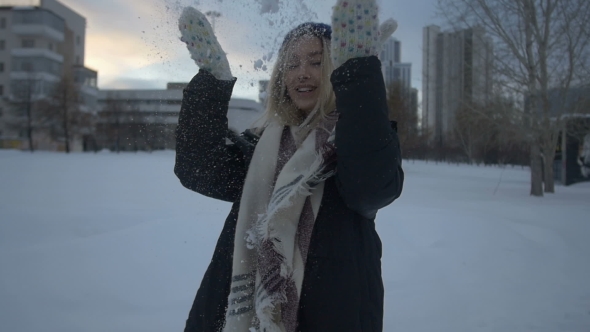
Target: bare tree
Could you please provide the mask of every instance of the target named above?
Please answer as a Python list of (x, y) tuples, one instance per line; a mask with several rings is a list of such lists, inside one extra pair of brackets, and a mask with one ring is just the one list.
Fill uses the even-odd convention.
[(455, 137), (470, 162), (489, 164), (504, 164), (510, 160), (517, 162), (520, 158), (514, 158), (511, 152), (521, 153), (520, 148), (525, 141), (522, 131), (522, 126), (515, 107), (514, 102), (499, 95), (492, 94), (485, 105), (473, 103), (462, 102), (460, 108), (456, 111), (455, 132)]
[(128, 144), (134, 152), (147, 149), (147, 142), (145, 138), (146, 134), (146, 121), (145, 117), (142, 113), (137, 103), (132, 103), (129, 107), (130, 116), (129, 121), (126, 127), (128, 129), (126, 137)]
[(461, 105), (459, 109), (456, 110), (455, 117), (454, 135), (456, 140), (462, 148), (467, 158), (468, 163), (475, 163), (479, 164), (484, 159), (485, 151), (482, 151), (490, 144), (493, 139), (495, 128), (486, 116), (489, 109), (484, 106), (480, 106), (466, 103)]
[(57, 140), (63, 140), (65, 145), (65, 153), (71, 152), (71, 141), (91, 126), (92, 114), (81, 110), (82, 103), (80, 89), (74, 82), (70, 75), (66, 74), (56, 83), (43, 108), (44, 121), (50, 131), (53, 138)]
[(388, 85), (387, 94), (387, 102), (389, 110), (389, 118), (396, 121), (398, 124), (398, 134), (401, 146), (403, 147), (407, 145), (417, 133), (417, 129), (418, 119), (417, 110), (412, 108), (411, 92), (398, 82), (394, 82)]
[(101, 134), (107, 142), (114, 141), (114, 149), (118, 154), (121, 150), (122, 139), (125, 135), (125, 124), (128, 122), (125, 102), (119, 98), (114, 93), (110, 93), (107, 97), (103, 108), (100, 114)]
[(12, 116), (9, 125), (11, 129), (19, 131), (24, 130), (26, 133), (29, 151), (33, 152), (35, 148), (33, 139), (35, 130), (37, 126), (35, 113), (35, 109), (39, 101), (38, 92), (39, 79), (34, 72), (28, 71), (24, 79), (17, 79), (13, 80), (11, 92), (10, 103)]
[(531, 195), (543, 196), (543, 183), (545, 192), (554, 193), (553, 164), (559, 132), (563, 125), (564, 115), (577, 112), (578, 107), (565, 101), (568, 93), (572, 87), (587, 85), (590, 77), (588, 64), (590, 51), (589, 43), (590, 19), (590, 0), (438, 0), (439, 11), (453, 26), (469, 27), (480, 26), (484, 28), (494, 43), (494, 56), (493, 67), (494, 79), (506, 96), (518, 96), (521, 105), (518, 109), (518, 114), (520, 129), (525, 135), (529, 147), (531, 172)]

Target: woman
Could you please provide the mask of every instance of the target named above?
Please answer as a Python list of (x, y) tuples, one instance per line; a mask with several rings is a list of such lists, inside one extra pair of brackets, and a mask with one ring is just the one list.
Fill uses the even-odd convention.
[[(388, 122), (384, 85), (377, 53), (382, 43), (396, 28), (392, 19), (379, 28), (375, 0), (338, 1), (334, 8), (331, 26), (306, 22), (288, 33), (282, 45), (269, 85), (269, 99), (264, 126), (237, 136), (228, 133), (226, 114), (234, 82), (227, 60), (203, 14), (191, 8), (184, 11), (179, 24), (183, 40), (200, 69), (185, 90), (178, 124), (175, 173), (185, 187), (212, 198), (234, 202), (225, 224), (187, 320), (185, 331), (382, 331), (383, 289), (380, 264), (381, 242), (375, 230), (374, 220), (377, 210), (389, 204), (401, 194), (403, 176), (398, 138)], [(234, 144), (225, 144), (228, 137)]]

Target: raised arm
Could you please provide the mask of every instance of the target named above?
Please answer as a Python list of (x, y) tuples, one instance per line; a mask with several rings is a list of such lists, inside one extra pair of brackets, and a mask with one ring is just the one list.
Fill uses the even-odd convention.
[(401, 153), (397, 134), (391, 127), (388, 117), (385, 86), (381, 70), (381, 61), (375, 56), (381, 48), (381, 43), (395, 31), (397, 24), (394, 20), (389, 20), (379, 27), (378, 22), (378, 11), (374, 0), (339, 0), (334, 8), (334, 13), (332, 18), (333, 34), (332, 56), (336, 69), (330, 78), (335, 92), (337, 109), (341, 115), (336, 126), (337, 169), (336, 182), (342, 198), (351, 209), (368, 218), (374, 218), (378, 210), (394, 201), (401, 193), (403, 185), (404, 175), (401, 165)]
[(341, 195), (349, 207), (358, 213), (368, 218), (374, 218), (377, 210), (393, 202), (401, 193), (403, 185), (404, 175), (401, 165), (401, 153), (397, 134), (391, 127), (388, 116), (384, 85), (379, 60), (373, 56), (351, 59), (334, 71), (332, 78), (336, 99), (337, 108), (341, 114), (336, 126), (336, 143), (338, 165), (336, 181)]
[(199, 72), (184, 90), (176, 137), (176, 162), (174, 171), (184, 187), (210, 197), (232, 202), (239, 199), (246, 172), (244, 155), (237, 146), (225, 144), (228, 130), (227, 112), (235, 80), (231, 75), (227, 59), (213, 34), (211, 27), (203, 14), (188, 6), (183, 12), (179, 21), (179, 28), (182, 34), (181, 40), (185, 42), (192, 57), (200, 68)]
[(218, 80), (210, 73), (201, 69), (184, 91), (183, 98), (176, 135), (176, 162), (174, 171), (184, 187), (210, 197), (233, 202), (239, 198), (246, 173), (246, 167), (243, 154), (237, 146), (226, 144), (226, 140), (228, 128), (226, 115), (233, 87), (235, 80), (227, 81)]

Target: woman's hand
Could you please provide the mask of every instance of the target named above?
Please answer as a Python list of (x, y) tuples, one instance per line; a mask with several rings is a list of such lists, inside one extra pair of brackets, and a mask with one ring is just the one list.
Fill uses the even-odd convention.
[(362, 57), (377, 55), (381, 50), (383, 42), (389, 38), (397, 28), (397, 22), (391, 18), (387, 20), (379, 27), (378, 8), (375, 0), (338, 0), (333, 8), (332, 23), (332, 31), (331, 52), (334, 68), (337, 68), (351, 58)]
[(207, 70), (219, 80), (230, 80), (233, 78), (227, 58), (225, 53), (219, 44), (215, 36), (212, 28), (205, 15), (192, 7), (185, 7), (179, 19), (179, 29), (182, 35), (180, 40), (186, 44), (192, 58), (200, 69)]

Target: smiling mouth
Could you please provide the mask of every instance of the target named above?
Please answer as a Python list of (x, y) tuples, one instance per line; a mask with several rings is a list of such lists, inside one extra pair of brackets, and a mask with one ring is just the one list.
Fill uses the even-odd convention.
[(302, 87), (304, 88), (297, 88), (296, 91), (300, 93), (308, 93), (313, 91), (317, 88), (306, 87)]

